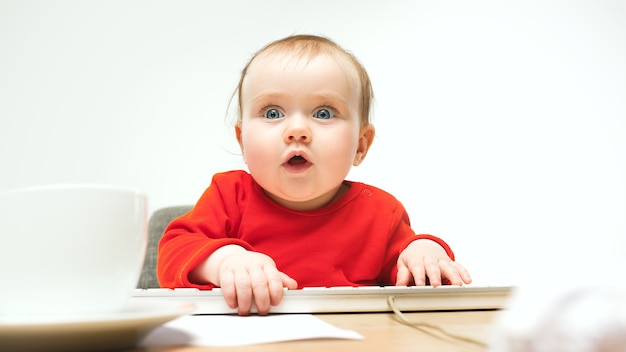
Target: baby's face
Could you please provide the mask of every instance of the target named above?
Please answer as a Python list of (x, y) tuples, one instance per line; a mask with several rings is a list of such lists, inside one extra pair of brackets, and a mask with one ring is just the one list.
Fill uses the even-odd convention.
[(325, 55), (316, 57), (311, 60), (286, 59), (275, 56), (259, 55), (249, 67), (241, 89), (241, 123), (236, 128), (237, 137), (242, 149), (244, 159), (253, 177), (275, 201), (290, 208), (305, 210), (318, 208), (329, 202), (338, 190), (353, 164), (358, 162), (359, 142), (362, 137), (359, 115), (359, 82), (354, 70)]

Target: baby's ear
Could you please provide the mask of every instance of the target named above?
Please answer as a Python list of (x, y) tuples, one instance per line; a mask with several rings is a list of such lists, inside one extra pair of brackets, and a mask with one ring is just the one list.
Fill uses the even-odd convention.
[(241, 125), (240, 123), (237, 123), (234, 128), (235, 130), (235, 134), (236, 138), (241, 150), (244, 161), (245, 162), (247, 163), (245, 154), (242, 141), (242, 135), (241, 137), (242, 132)]
[(373, 125), (369, 124), (362, 127), (361, 128), (359, 133), (359, 137), (357, 150), (353, 162), (353, 166), (357, 166), (361, 164), (365, 157), (371, 145), (372, 145), (375, 134), (375, 129)]
[(238, 123), (234, 126), (235, 131), (235, 135), (238, 142), (240, 146), (241, 148), (242, 146), (242, 141), (241, 134), (242, 132), (241, 125), (242, 124)]

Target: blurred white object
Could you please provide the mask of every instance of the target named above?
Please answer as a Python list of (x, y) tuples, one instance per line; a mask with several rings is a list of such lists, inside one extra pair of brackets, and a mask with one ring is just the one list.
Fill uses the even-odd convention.
[(572, 274), (577, 274), (577, 283), (554, 281), (550, 283), (537, 282), (533, 285), (527, 285), (516, 290), (507, 307), (495, 321), (494, 330), (489, 346), (490, 352), (587, 352), (595, 351), (608, 352), (626, 351), (626, 287), (621, 279), (620, 269), (626, 266), (613, 263), (609, 265), (597, 265), (595, 276), (570, 268)]
[(0, 237), (0, 319), (24, 316), (66, 316), (107, 313), (121, 310), (129, 299), (137, 283), (143, 262), (147, 240), (147, 196), (134, 189), (100, 185), (50, 185), (9, 191), (0, 192), (0, 223), (2, 227)]

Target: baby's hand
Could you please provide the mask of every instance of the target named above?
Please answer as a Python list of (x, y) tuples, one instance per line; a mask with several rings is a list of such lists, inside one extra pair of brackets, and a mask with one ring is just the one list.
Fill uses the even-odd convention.
[(297, 282), (287, 275), (278, 270), (274, 261), (267, 255), (256, 252), (248, 251), (238, 246), (226, 246), (217, 250), (224, 250), (218, 255), (220, 260), (214, 263), (213, 271), (216, 275), (213, 281), (221, 287), (223, 297), (230, 308), (238, 308), (238, 315), (246, 315), (250, 313), (253, 300), (256, 306), (258, 314), (263, 315), (268, 313), (271, 305), (274, 306), (279, 304), (283, 296), (283, 286), (292, 289), (297, 289)]
[(417, 286), (424, 286), (426, 283), (427, 276), (431, 286), (438, 286), (443, 284), (460, 285), (471, 283), (471, 278), (467, 270), (460, 264), (450, 259), (444, 249), (437, 242), (427, 239), (420, 239), (412, 242), (406, 249), (402, 251), (398, 259), (398, 271), (396, 285), (401, 286), (413, 284)]

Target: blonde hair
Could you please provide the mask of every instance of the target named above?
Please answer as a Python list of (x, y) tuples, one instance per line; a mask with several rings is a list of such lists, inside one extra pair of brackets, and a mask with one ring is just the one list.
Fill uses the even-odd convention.
[(277, 40), (268, 44), (254, 54), (243, 69), (241, 75), (239, 82), (233, 96), (237, 95), (238, 108), (237, 117), (237, 123), (240, 123), (242, 118), (241, 112), (242, 108), (241, 89), (248, 70), (252, 62), (261, 54), (280, 53), (288, 52), (293, 53), (296, 57), (311, 59), (323, 54), (329, 55), (337, 59), (343, 59), (353, 66), (357, 74), (360, 85), (360, 118), (362, 127), (371, 123), (370, 112), (373, 99), (373, 90), (369, 76), (365, 69), (355, 56), (341, 47), (333, 41), (324, 37), (313, 35), (303, 35), (290, 36)]

